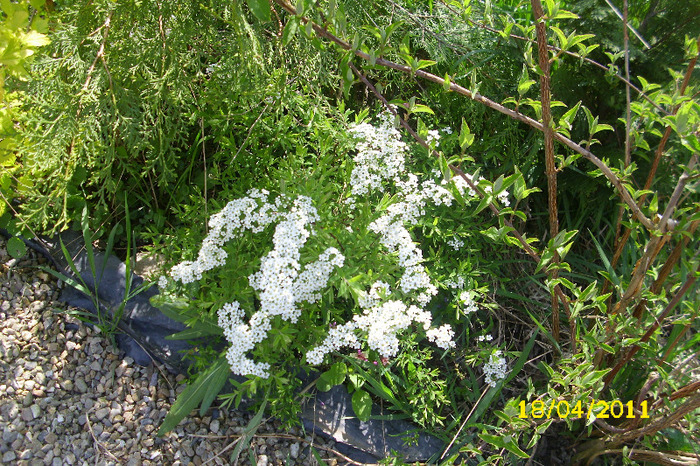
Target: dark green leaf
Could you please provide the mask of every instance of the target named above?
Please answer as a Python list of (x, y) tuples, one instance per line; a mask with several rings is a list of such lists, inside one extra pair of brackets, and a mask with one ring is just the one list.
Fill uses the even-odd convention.
[[(165, 418), (160, 428), (157, 433), (158, 436), (162, 436), (171, 430), (176, 426), (204, 399), (208, 392), (210, 384), (220, 379), (222, 368), (218, 361), (216, 363), (200, 375), (194, 383), (186, 387), (178, 397)], [(224, 362), (226, 358), (221, 358)]]
[(371, 398), (368, 393), (363, 390), (356, 390), (352, 397), (352, 406), (357, 418), (361, 421), (365, 422), (370, 419), (372, 404)]
[(14, 258), (19, 259), (23, 257), (27, 252), (27, 248), (24, 242), (19, 238), (17, 237), (13, 237), (8, 240), (6, 247), (9, 254)]
[(271, 17), (271, 13), (270, 4), (268, 0), (247, 0), (247, 4), (258, 20), (263, 21), (270, 21)]

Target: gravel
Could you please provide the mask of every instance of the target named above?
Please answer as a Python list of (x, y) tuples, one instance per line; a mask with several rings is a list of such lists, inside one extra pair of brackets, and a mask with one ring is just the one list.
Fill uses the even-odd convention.
[[(155, 434), (176, 396), (184, 388), (182, 375), (174, 376), (158, 365), (138, 366), (128, 357), (124, 359), (97, 328), (86, 325), (69, 314), (72, 310), (57, 301), (61, 289), (54, 277), (37, 267), (47, 262), (32, 251), (22, 260), (12, 259), (5, 250), (6, 239), (0, 237), (0, 457), (3, 464), (40, 465), (126, 464), (130, 466), (156, 464), (180, 465), (229, 464), (232, 444), (247, 425), (253, 414), (213, 408), (200, 418), (196, 411), (172, 431), (160, 439)], [(241, 464), (248, 464), (253, 460), (259, 465), (318, 464), (311, 447), (330, 465), (343, 464), (345, 460), (332, 452), (334, 445), (296, 428), (286, 431), (277, 420), (269, 420), (262, 425), (241, 456)]]

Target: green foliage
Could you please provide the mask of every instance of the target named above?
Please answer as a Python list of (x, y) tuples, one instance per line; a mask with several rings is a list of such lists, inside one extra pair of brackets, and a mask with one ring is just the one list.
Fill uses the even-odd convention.
[(87, 311), (69, 311), (81, 320), (94, 324), (115, 345), (114, 335), (119, 331), (119, 327), (127, 302), (140, 293), (150, 287), (153, 283), (145, 282), (133, 289), (134, 272), (134, 259), (132, 255), (133, 247), (130, 217), (128, 213), (128, 202), (127, 206), (126, 225), (126, 243), (124, 296), (117, 307), (113, 308), (108, 304), (102, 302), (98, 293), (109, 258), (112, 252), (117, 234), (121, 230), (121, 225), (115, 225), (112, 229), (106, 242), (105, 251), (97, 258), (93, 242), (96, 236), (90, 232), (87, 208), (83, 208), (81, 225), (85, 252), (92, 280), (86, 280), (80, 273), (75, 260), (61, 239), (61, 250), (72, 275), (69, 276), (47, 267), (43, 269), (82, 293), (90, 299), (95, 310), (93, 314)]
[[(291, 422), (300, 404), (298, 371), (321, 370), (315, 389), (325, 391), (342, 383), (350, 393), (356, 417), (366, 421), (379, 401), (394, 418), (407, 418), (451, 444), (443, 459), (449, 465), (461, 456), (482, 464), (515, 463), (533, 455), (541, 438), (564, 425), (574, 438), (597, 437), (600, 428), (608, 451), (625, 451), (631, 445), (657, 451), (688, 449), (676, 433), (698, 424), (692, 412), (667, 429), (630, 440), (618, 431), (632, 432), (640, 425), (621, 420), (608, 430), (599, 409), (580, 419), (544, 419), (519, 415), (520, 404), (547, 399), (575, 406), (597, 400), (657, 400), (661, 418), (680, 408), (693, 379), (700, 303), (697, 287), (698, 251), (698, 73), (685, 67), (698, 54), (697, 2), (628, 2), (630, 80), (633, 85), (628, 127), (622, 22), (606, 2), (544, 1), (551, 77), (553, 129), (564, 144), (555, 143), (558, 213), (549, 207), (543, 138), (531, 120), (542, 120), (541, 76), (533, 15), (528, 2), (502, 1), (297, 2), (293, 5), (257, 0), (227, 4), (143, 1), (137, 2), (83, 2), (51, 12), (50, 43), (25, 72), (3, 63), (32, 102), (18, 97), (2, 131), (11, 135), (0, 188), (24, 225), (52, 232), (76, 222), (103, 235), (131, 208), (140, 239), (168, 256), (168, 265), (198, 259), (203, 239), (217, 226), (210, 218), (253, 188), (270, 191), (280, 212), (301, 196), (309, 196), (319, 215), (296, 263), (300, 272), (331, 246), (342, 252), (346, 262), (334, 270), (316, 301), (300, 303), (297, 321), (271, 315), (267, 334), (245, 356), (270, 368), (267, 379), (250, 375), (220, 400), (236, 406), (245, 395), (258, 400), (259, 413), (244, 434), (253, 435), (266, 410)], [(396, 127), (402, 117), (427, 147), (402, 134), (408, 173), (449, 191), (454, 204), (420, 205), (421, 219), (405, 225), (409, 241), (422, 252), (415, 266), (423, 268), (438, 292), (419, 308), (431, 313), (434, 327), (450, 324), (457, 346), (447, 352), (428, 343), (427, 328), (415, 323), (398, 332), (399, 350), (388, 359), (370, 344), (369, 332), (357, 330), (358, 343), (324, 353), (321, 363), (309, 361), (309, 351), (322, 343), (329, 333), (370, 313), (359, 304), (380, 279), (390, 291), (377, 292), (377, 303), (417, 299), (402, 286), (401, 251), (389, 249), (372, 225), (393, 210), (407, 211), (406, 193), (387, 179), (378, 184), (385, 190), (348, 203), (359, 181), (353, 173), (359, 148), (351, 129), (379, 112), (378, 94), (397, 106)], [(159, 433), (166, 432), (198, 405), (205, 411), (229, 376), (226, 359), (212, 344), (227, 338), (216, 315), (228, 303), (239, 302), (245, 324), (263, 308), (264, 292), (250, 285), (275, 245), (276, 226), (270, 224), (255, 233), (247, 230), (220, 246), (227, 259), (220, 268), (204, 270), (202, 279), (186, 284), (169, 281), (155, 304), (189, 328), (172, 338), (207, 337), (212, 346), (198, 348), (193, 376)], [(6, 16), (27, 25), (23, 12), (27, 4), (5, 2)], [(509, 375), (490, 378), (501, 356), (508, 364)], [(25, 55), (46, 41), (35, 35), (25, 45)], [(592, 460), (597, 452), (582, 444), (580, 460)], [(625, 162), (625, 138), (629, 134), (631, 163)], [(12, 26), (13, 42), (22, 44), (19, 28)], [(549, 228), (550, 216), (558, 218), (559, 229)], [(463, 170), (472, 184), (454, 175)], [(374, 86), (366, 87), (355, 69)]]
[(0, 3), (1, 12), (0, 17), (0, 198), (0, 217), (15, 210), (11, 202), (32, 188), (34, 179), (21, 171), (22, 166), (17, 153), (24, 148), (22, 137), (18, 134), (17, 121), (18, 117), (17, 110), (27, 99), (26, 94), (20, 91), (22, 82), (28, 78), (29, 74), (26, 69), (31, 62), (37, 49), (48, 44), (46, 19), (43, 14), (44, 2), (40, 0), (13, 2), (7, 0)]

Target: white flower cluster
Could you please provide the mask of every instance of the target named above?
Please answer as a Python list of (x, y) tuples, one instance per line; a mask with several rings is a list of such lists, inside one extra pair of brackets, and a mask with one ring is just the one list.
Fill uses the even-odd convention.
[[(306, 226), (318, 220), (318, 215), (310, 198), (301, 196), (294, 200), (294, 205), (277, 226), (273, 238), (274, 249), (261, 259), (261, 266), (259, 271), (249, 276), (250, 286), (259, 291), (260, 310), (253, 315), (247, 325), (242, 322), (233, 322), (229, 330), (231, 338), (227, 337), (231, 345), (227, 353), (227, 359), (234, 373), (242, 375), (254, 375), (265, 378), (269, 376), (268, 372), (269, 366), (262, 363), (256, 363), (247, 357), (246, 353), (257, 343), (265, 339), (270, 328), (270, 317), (278, 315), (284, 320), (296, 323), (302, 311), (296, 305), (304, 301), (311, 303), (318, 301), (321, 297), (319, 291), (326, 286), (334, 267), (342, 267), (345, 257), (335, 248), (328, 248), (319, 257), (317, 261), (309, 264), (300, 272), (300, 250), (311, 233)], [(245, 338), (246, 342), (241, 342), (239, 338)]]
[(358, 302), (359, 306), (364, 309), (369, 309), (375, 306), (379, 303), (382, 298), (385, 298), (391, 294), (390, 285), (382, 281), (378, 281), (373, 284), (368, 293), (364, 293), (359, 297)]
[(404, 267), (404, 273), (400, 280), (402, 292), (409, 293), (419, 290), (424, 290), (416, 298), (420, 304), (425, 305), (437, 293), (437, 289), (432, 283), (425, 269), (421, 264), (423, 257), (422, 252), (413, 242), (410, 234), (401, 221), (390, 214), (381, 217), (368, 226), (370, 230), (380, 235), (380, 240), (389, 252), (397, 253), (399, 266)]
[(445, 285), (450, 288), (455, 289), (463, 289), (465, 286), (465, 278), (462, 276), (458, 276), (457, 280), (453, 280), (449, 279), (444, 282)]
[(439, 348), (445, 349), (454, 348), (456, 345), (453, 340), (454, 336), (454, 332), (449, 324), (445, 324), (440, 327), (431, 329), (426, 332), (426, 335), (430, 342), (434, 342)]
[(231, 201), (218, 213), (212, 216), (209, 222), (210, 232), (204, 240), (196, 261), (184, 261), (171, 269), (170, 274), (173, 279), (185, 283), (190, 283), (201, 279), (203, 273), (225, 263), (227, 254), (222, 246), (230, 240), (239, 237), (245, 229), (254, 232), (260, 232), (266, 227), (280, 218), (280, 212), (286, 205), (286, 198), (278, 197), (274, 205), (267, 202), (269, 193), (265, 190), (251, 189), (247, 196)]
[(259, 312), (255, 313), (247, 324), (243, 321), (245, 314), (239, 303), (234, 301), (223, 306), (218, 312), (218, 324), (224, 331), (224, 335), (231, 345), (227, 351), (226, 357), (233, 373), (240, 375), (253, 375), (264, 378), (268, 377), (270, 365), (266, 363), (257, 363), (251, 359), (246, 357), (246, 353), (252, 350), (256, 344), (265, 339), (271, 327), (270, 319), (266, 314)]
[(322, 344), (313, 349), (306, 354), (307, 361), (311, 364), (321, 364), (325, 355), (345, 347), (360, 349), (360, 344), (355, 331), (364, 332), (368, 346), (379, 353), (382, 357), (389, 358), (395, 356), (399, 349), (399, 340), (397, 334), (408, 327), (414, 322), (421, 324), (429, 340), (445, 350), (455, 346), (453, 339), (454, 333), (448, 324), (435, 329), (430, 328), (432, 320), (430, 313), (422, 310), (415, 305), (407, 306), (402, 301), (391, 300), (370, 309), (366, 309), (363, 314), (354, 316), (353, 320), (331, 329)]
[(477, 341), (481, 342), (488, 341), (492, 341), (493, 338), (492, 335), (488, 334), (486, 335), (481, 335), (477, 337)]
[(166, 288), (168, 284), (168, 280), (166, 276), (165, 275), (161, 275), (158, 280), (157, 285), (160, 291), (162, 292)]
[(439, 145), (440, 134), (439, 134), (438, 130), (429, 130), (426, 138), (426, 142), (429, 144), (435, 143), (435, 147), (438, 147)]
[(169, 272), (175, 280), (188, 283), (201, 278), (202, 273), (224, 263), (227, 255), (222, 247), (225, 242), (238, 237), (246, 230), (258, 233), (273, 222), (278, 222), (273, 237), (273, 249), (261, 259), (260, 269), (248, 277), (251, 287), (259, 292), (260, 309), (251, 316), (248, 322), (244, 322), (245, 314), (238, 302), (227, 303), (218, 311), (218, 323), (230, 345), (226, 356), (233, 372), (240, 375), (269, 376), (269, 364), (255, 362), (246, 355), (258, 344), (265, 339), (271, 328), (271, 317), (279, 316), (284, 320), (296, 322), (301, 314), (298, 304), (302, 302), (314, 303), (320, 299), (320, 291), (326, 286), (334, 267), (343, 267), (344, 257), (336, 248), (327, 248), (315, 262), (308, 263), (303, 269), (300, 263), (300, 251), (313, 231), (310, 226), (320, 218), (309, 197), (302, 196), (292, 199), (280, 195), (273, 203), (268, 202), (268, 191), (251, 190), (246, 197), (229, 202), (225, 208), (209, 220), (210, 232), (204, 241), (196, 261), (180, 263)]
[(459, 300), (463, 308), (463, 312), (467, 315), (476, 312), (478, 309), (477, 305), (473, 299), (472, 293), (464, 289), (459, 295)]
[(447, 244), (455, 250), (457, 250), (457, 251), (463, 247), (465, 243), (464, 242), (461, 238), (457, 237), (454, 237), (447, 240)]
[(484, 365), (483, 370), (485, 377), (485, 381), (490, 387), (495, 387), (498, 381), (504, 379), (507, 373), (507, 367), (505, 358), (501, 356), (501, 350), (494, 350), (486, 364)]
[(400, 140), (400, 133), (392, 124), (391, 114), (385, 113), (380, 116), (381, 123), (378, 128), (368, 123), (364, 123), (350, 127), (350, 133), (355, 135), (359, 140), (357, 146), (358, 152), (354, 159), (354, 167), (351, 174), (352, 195), (364, 195), (375, 189), (382, 190), (382, 183), (395, 177), (404, 171), (407, 145)]
[[(258, 343), (265, 339), (271, 328), (271, 316), (279, 315), (285, 320), (296, 322), (301, 313), (296, 304), (302, 302), (314, 302), (320, 299), (318, 292), (325, 287), (334, 267), (342, 267), (345, 259), (336, 248), (329, 248), (320, 255), (318, 261), (307, 265), (302, 273), (297, 273), (296, 269), (280, 258), (281, 254), (275, 249), (264, 260), (260, 272), (249, 278), (253, 287), (260, 290), (261, 309), (252, 316), (247, 324), (243, 320), (244, 314), (237, 302), (224, 305), (219, 311), (219, 326), (224, 329), (224, 334), (231, 345), (226, 356), (233, 372), (240, 375), (253, 375), (265, 378), (269, 376), (269, 365), (265, 363), (257, 363), (247, 357), (247, 353)], [(274, 276), (276, 270), (278, 275)]]

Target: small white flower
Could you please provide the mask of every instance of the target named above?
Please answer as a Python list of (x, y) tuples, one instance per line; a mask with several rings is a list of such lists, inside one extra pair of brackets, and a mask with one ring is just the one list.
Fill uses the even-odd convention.
[(504, 379), (507, 373), (507, 367), (505, 358), (501, 356), (501, 350), (494, 350), (490, 356), (489, 359), (483, 367), (483, 371), (485, 376), (485, 381), (489, 386), (494, 387), (497, 385), (498, 381)]

